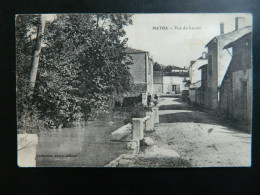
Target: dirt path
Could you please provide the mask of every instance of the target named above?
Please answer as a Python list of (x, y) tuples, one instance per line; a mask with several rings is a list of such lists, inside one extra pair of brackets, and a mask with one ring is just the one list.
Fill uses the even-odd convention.
[(158, 146), (174, 150), (178, 152), (181, 157), (191, 162), (193, 167), (216, 167), (251, 166), (251, 134), (240, 132), (233, 128), (223, 123), (207, 113), (192, 109), (187, 104), (182, 102), (177, 98), (163, 97), (165, 98), (160, 98), (160, 108), (159, 112), (160, 118), (160, 124), (156, 128), (156, 142)]

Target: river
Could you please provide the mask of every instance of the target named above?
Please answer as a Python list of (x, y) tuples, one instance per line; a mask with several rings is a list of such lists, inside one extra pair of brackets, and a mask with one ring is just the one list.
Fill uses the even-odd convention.
[(58, 129), (40, 133), (38, 143), (37, 149), (36, 166), (39, 167), (102, 167), (107, 164), (112, 160), (119, 156), (120, 154), (127, 153), (126, 145), (125, 143), (115, 142), (110, 141), (110, 134), (118, 128), (124, 125), (123, 121), (127, 117), (127, 113), (117, 112), (109, 112), (111, 113), (100, 115), (96, 121), (90, 121), (86, 122), (85, 126), (81, 127), (64, 128), (59, 130)]

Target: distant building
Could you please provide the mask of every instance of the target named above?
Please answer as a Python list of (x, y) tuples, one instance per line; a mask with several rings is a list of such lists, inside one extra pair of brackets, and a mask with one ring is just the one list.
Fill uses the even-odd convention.
[(158, 95), (161, 95), (163, 92), (163, 71), (153, 71), (153, 88), (154, 86), (153, 92)]
[(182, 73), (186, 73), (190, 71), (187, 69), (175, 66), (170, 66), (172, 67), (171, 72)]
[(196, 104), (200, 104), (200, 90), (199, 92), (201, 85), (201, 71), (199, 68), (204, 65), (207, 64), (208, 60), (207, 59), (206, 52), (203, 52), (201, 57), (200, 57), (195, 61), (191, 61), (189, 68), (190, 83), (189, 90), (189, 96), (191, 103)]
[(182, 73), (164, 73), (163, 80), (163, 93), (166, 94), (180, 94), (182, 90), (189, 89), (185, 86), (186, 84), (186, 82), (184, 82), (188, 79), (189, 75), (187, 71), (186, 73), (180, 72)]
[[(220, 25), (220, 30), (221, 34), (213, 38), (206, 46), (208, 49), (208, 55), (207, 78), (207, 82), (206, 95), (207, 93), (206, 102), (206, 106), (210, 109), (217, 110), (218, 108), (219, 96), (219, 92), (218, 88), (219, 88), (223, 80), (225, 74), (227, 70), (232, 56), (232, 52), (228, 50), (228, 52), (222, 48), (226, 45), (241, 37), (251, 31), (253, 27), (249, 26), (242, 28), (244, 24), (243, 18), (236, 18), (236, 28), (234, 31), (224, 34), (224, 25), (222, 22)], [(241, 20), (241, 25), (240, 23)]]
[(250, 124), (251, 120), (252, 106), (252, 33), (250, 32), (240, 38), (226, 45), (224, 48), (228, 54), (228, 49), (232, 48), (233, 52), (232, 59), (220, 87), (220, 109), (221, 113), (228, 115), (240, 120), (246, 121)]
[[(131, 48), (126, 48), (126, 52), (130, 57), (130, 59), (134, 63), (130, 65), (128, 65), (130, 74), (134, 77), (133, 78), (134, 85), (131, 92), (130, 96), (138, 96), (143, 93), (143, 96), (147, 95), (148, 93), (153, 94), (153, 63), (151, 59), (149, 57), (149, 52), (135, 49)], [(144, 98), (143, 102), (147, 101)]]
[(189, 73), (191, 85), (189, 86), (192, 88), (196, 88), (200, 87), (201, 75), (201, 70), (200, 72), (199, 67), (201, 67), (203, 65), (207, 64), (208, 60), (207, 59), (206, 52), (203, 52), (201, 57), (200, 57), (195, 61), (191, 61), (191, 63), (189, 67)]

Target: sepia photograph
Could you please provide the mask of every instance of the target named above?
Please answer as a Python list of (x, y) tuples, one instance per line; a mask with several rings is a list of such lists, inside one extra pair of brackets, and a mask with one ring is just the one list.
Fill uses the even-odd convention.
[(123, 13), (103, 14), (99, 13), (73, 14), (19, 14), (15, 16), (16, 66), (17, 153), (17, 166), (22, 167), (101, 167), (172, 168), (221, 167), (251, 167), (253, 73), (252, 52), (252, 14), (248, 13), (165, 13), (135, 14)]

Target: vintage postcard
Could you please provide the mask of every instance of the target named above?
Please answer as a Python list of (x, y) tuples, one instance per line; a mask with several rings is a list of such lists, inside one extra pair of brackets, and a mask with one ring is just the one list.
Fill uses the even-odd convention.
[(32, 14), (16, 15), (17, 123), (17, 163), (19, 167), (148, 167), (170, 168), (193, 167), (251, 167), (252, 85), (252, 15), (248, 13), (220, 13), (218, 14)]

